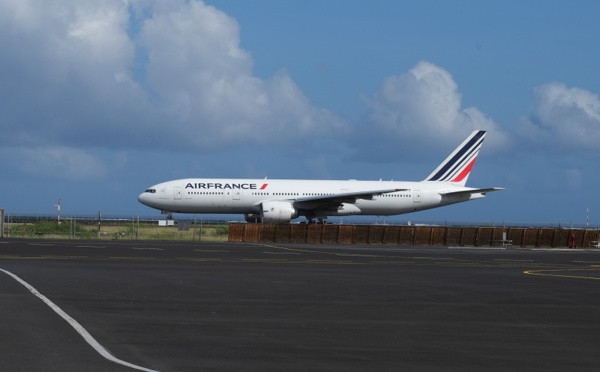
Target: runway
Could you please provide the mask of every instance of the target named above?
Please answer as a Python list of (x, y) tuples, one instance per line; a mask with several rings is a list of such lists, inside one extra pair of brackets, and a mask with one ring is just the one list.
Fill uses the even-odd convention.
[[(0, 239), (0, 285), (2, 328), (0, 343), (4, 371), (131, 371), (136, 370), (173, 371), (550, 371), (596, 371), (600, 362), (600, 297), (600, 251), (363, 245), (307, 245), (132, 241), (22, 240)], [(115, 359), (130, 366), (106, 359), (77, 329), (14, 277), (26, 283), (71, 318)]]

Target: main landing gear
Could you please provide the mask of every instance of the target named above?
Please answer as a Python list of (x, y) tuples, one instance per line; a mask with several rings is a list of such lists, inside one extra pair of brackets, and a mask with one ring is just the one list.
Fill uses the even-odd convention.
[(327, 224), (326, 217), (322, 218), (317, 218), (316, 222), (313, 218), (308, 218), (307, 216), (307, 221), (302, 223), (313, 224)]

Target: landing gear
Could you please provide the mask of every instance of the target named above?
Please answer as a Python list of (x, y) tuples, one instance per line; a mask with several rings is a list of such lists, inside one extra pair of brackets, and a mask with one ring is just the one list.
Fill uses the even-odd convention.
[(161, 211), (161, 214), (166, 215), (166, 219), (169, 220), (173, 220), (173, 212), (163, 211)]
[(316, 223), (315, 220), (312, 218), (308, 218), (307, 216), (307, 221), (303, 223), (314, 224), (325, 224), (327, 223), (326, 220), (327, 217), (319, 218), (318, 217)]

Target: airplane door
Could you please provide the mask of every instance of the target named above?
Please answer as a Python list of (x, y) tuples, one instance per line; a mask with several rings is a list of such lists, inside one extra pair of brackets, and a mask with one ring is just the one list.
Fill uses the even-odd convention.
[(232, 192), (232, 200), (240, 200), (241, 198), (241, 191), (237, 189), (234, 189)]
[(182, 188), (180, 187), (174, 187), (174, 199), (177, 200), (181, 200), (182, 198)]
[(420, 203), (421, 201), (421, 191), (419, 190), (414, 190), (413, 195), (413, 203)]

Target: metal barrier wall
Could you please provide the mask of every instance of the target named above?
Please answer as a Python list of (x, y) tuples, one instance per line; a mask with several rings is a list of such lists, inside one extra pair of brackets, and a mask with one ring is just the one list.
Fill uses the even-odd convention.
[(464, 246), (484, 246), (549, 247), (569, 247), (572, 239), (575, 247), (589, 247), (591, 243), (599, 241), (599, 230), (551, 228), (493, 227), (449, 227), (427, 226), (391, 226), (369, 225), (297, 224), (255, 224), (231, 223), (229, 230), (229, 242), (260, 242), (326, 244), (378, 244), (401, 245)]

